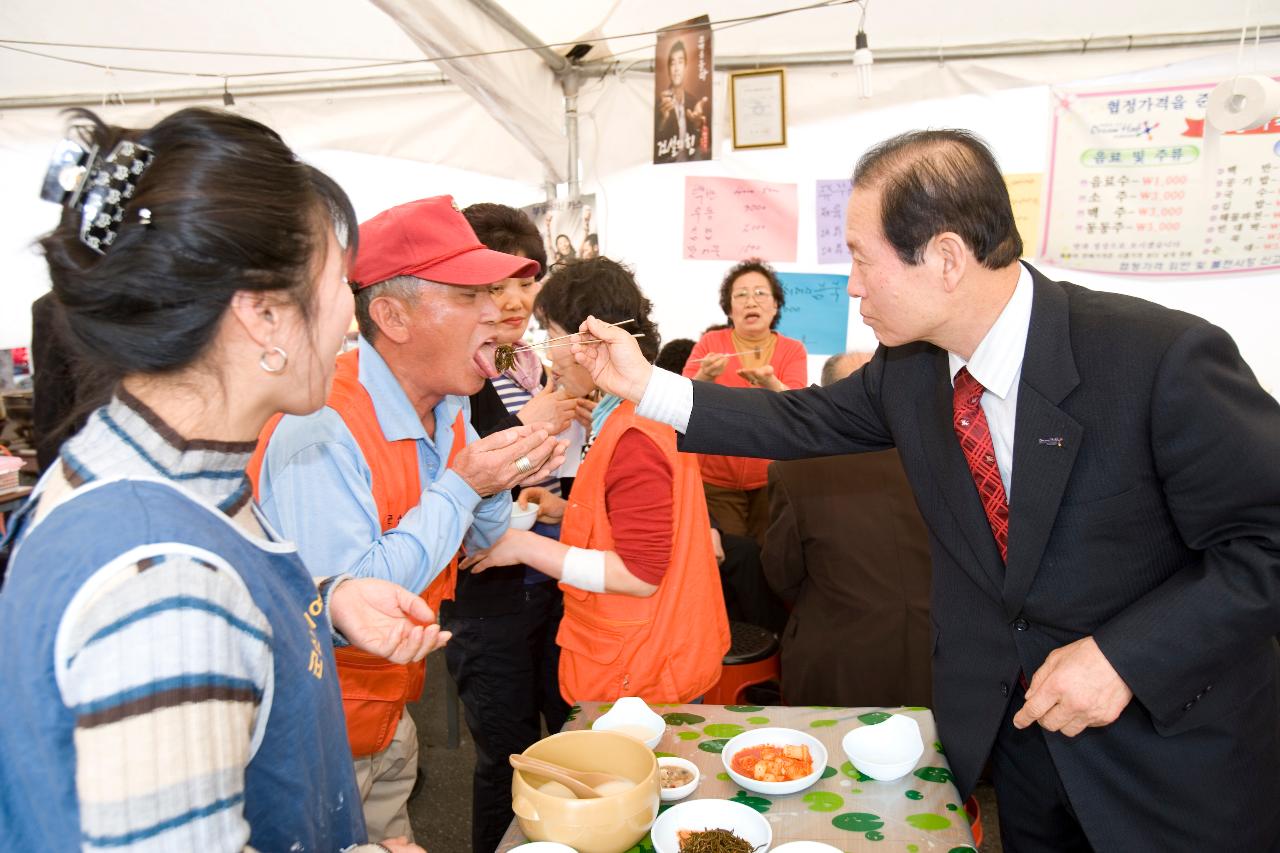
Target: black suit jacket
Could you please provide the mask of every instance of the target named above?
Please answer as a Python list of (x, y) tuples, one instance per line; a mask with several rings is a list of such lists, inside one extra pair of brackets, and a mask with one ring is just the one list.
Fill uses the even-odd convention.
[(764, 395), (695, 382), (693, 410), (681, 450), (785, 459), (897, 447), (930, 533), (934, 573), (932, 594), (934, 697), (940, 731), (962, 795), (969, 794), (989, 752), (1018, 671), (1033, 674), (1051, 650), (1091, 634), (1135, 696), (1117, 721), (1071, 738), (1045, 732), (1056, 767), (1091, 843), (1098, 849), (1216, 849), (1227, 839), (1238, 849), (1270, 849), (1280, 835), (1280, 698), (1277, 694), (1277, 634), (1280, 630), (1280, 405), (1261, 389), (1227, 334), (1199, 318), (1136, 299), (1049, 281), (1032, 269), (1035, 294), (1017, 401), (1007, 567), (1003, 565), (951, 424), (951, 388), (946, 353), (924, 342), (879, 350), (869, 365), (833, 387)]

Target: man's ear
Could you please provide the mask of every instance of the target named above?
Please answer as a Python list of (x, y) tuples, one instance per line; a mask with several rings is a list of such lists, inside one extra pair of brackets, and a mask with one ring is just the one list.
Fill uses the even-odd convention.
[(284, 318), (279, 299), (272, 294), (255, 291), (241, 290), (234, 293), (229, 306), (231, 316), (253, 342), (265, 350), (271, 348), (283, 335), (282, 325)]
[(953, 293), (959, 286), (967, 270), (971, 257), (971, 253), (964, 241), (957, 233), (947, 231), (939, 234), (932, 238), (930, 247), (938, 260), (944, 288), (948, 293)]
[(398, 344), (405, 344), (410, 336), (408, 306), (401, 300), (392, 296), (376, 296), (369, 305), (370, 317), (378, 328), (379, 334)]

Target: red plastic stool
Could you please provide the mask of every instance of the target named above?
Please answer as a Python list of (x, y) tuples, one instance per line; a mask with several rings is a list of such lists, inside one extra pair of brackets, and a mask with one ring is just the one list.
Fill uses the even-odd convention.
[(964, 810), (969, 818), (971, 831), (974, 838), (975, 846), (980, 848), (983, 840), (983, 831), (981, 821), (981, 811), (975, 795), (967, 799), (963, 805)]
[(748, 623), (730, 621), (731, 645), (723, 660), (722, 674), (719, 681), (704, 697), (704, 703), (716, 705), (742, 704), (743, 694), (748, 687), (773, 679), (778, 679), (780, 675), (780, 645), (776, 634), (764, 628)]

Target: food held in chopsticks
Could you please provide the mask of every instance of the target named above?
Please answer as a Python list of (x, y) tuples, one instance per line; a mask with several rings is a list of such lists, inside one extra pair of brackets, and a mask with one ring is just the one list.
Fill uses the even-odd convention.
[(779, 746), (765, 744), (742, 749), (733, 756), (732, 763), (733, 770), (741, 775), (763, 782), (782, 782), (799, 780), (813, 773), (813, 760), (807, 745), (787, 745)]
[[(570, 346), (574, 343), (593, 344), (604, 342), (597, 339), (589, 339), (577, 341), (569, 341), (565, 343), (555, 343), (574, 337), (580, 333), (573, 333), (544, 341), (539, 343), (516, 347), (504, 344), (496, 347), (494, 361), (497, 372), (502, 373), (512, 368), (515, 363), (515, 354), (526, 350), (545, 349), (561, 346)], [(607, 325), (614, 326), (619, 326), (634, 322), (632, 318)], [(643, 338), (644, 334), (633, 334), (632, 337)]]
[(753, 853), (754, 847), (746, 840), (726, 829), (710, 829), (701, 831), (682, 829), (677, 832), (680, 853)]

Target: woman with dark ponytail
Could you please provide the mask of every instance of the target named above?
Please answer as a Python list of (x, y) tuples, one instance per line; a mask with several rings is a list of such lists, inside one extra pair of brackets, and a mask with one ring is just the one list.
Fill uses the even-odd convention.
[[(0, 681), (6, 685), (5, 725), (0, 728), (0, 836), (15, 849), (347, 850), (367, 842), (344, 726), (331, 646), (347, 642), (396, 661), (417, 660), (445, 641), (424, 601), (385, 581), (336, 577), (315, 583), (292, 549), (262, 521), (243, 471), (260, 430), (274, 412), (306, 414), (323, 405), (353, 306), (343, 273), (356, 250), (357, 221), (346, 195), (330, 178), (301, 162), (270, 128), (231, 113), (188, 108), (140, 131), (106, 126), (90, 112), (76, 113), (75, 154), (50, 176), (67, 209), (60, 226), (42, 240), (64, 329), (80, 363), (92, 365), (101, 405), (70, 440), (11, 526), (11, 560), (0, 596)], [(399, 852), (421, 849), (393, 838), (383, 843)]]

